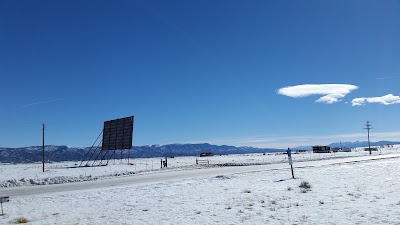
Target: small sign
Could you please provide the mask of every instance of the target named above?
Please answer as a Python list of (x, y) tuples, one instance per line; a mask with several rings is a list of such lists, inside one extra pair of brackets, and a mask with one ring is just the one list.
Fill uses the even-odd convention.
[(289, 165), (292, 165), (292, 160), (291, 151), (289, 148), (287, 151)]
[(9, 202), (9, 196), (3, 196), (1, 197), (0, 198), (1, 212), (0, 216), (1, 215), (2, 217), (4, 215), (3, 206), (3, 202)]

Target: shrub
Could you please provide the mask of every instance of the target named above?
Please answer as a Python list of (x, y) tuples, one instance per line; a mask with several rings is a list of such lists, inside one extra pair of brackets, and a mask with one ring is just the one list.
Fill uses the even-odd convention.
[(302, 181), (299, 186), (300, 188), (307, 189), (311, 189), (311, 184), (310, 183), (306, 181)]
[(287, 190), (290, 191), (293, 189), (291, 187), (287, 187)]
[(306, 222), (306, 221), (308, 218), (308, 216), (304, 215), (302, 215), (302, 217), (300, 221), (302, 222)]
[(20, 217), (16, 219), (16, 223), (20, 224), (24, 223), (28, 223), (29, 221), (29, 220), (23, 217)]

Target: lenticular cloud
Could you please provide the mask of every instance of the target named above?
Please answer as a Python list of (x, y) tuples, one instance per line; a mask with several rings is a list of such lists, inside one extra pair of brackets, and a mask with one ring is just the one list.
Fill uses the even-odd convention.
[(354, 85), (346, 84), (305, 84), (303, 85), (299, 85), (280, 88), (277, 92), (279, 94), (295, 98), (300, 98), (309, 96), (314, 95), (323, 95), (314, 102), (320, 103), (331, 104), (339, 101), (348, 94), (352, 91), (358, 89), (358, 87)]

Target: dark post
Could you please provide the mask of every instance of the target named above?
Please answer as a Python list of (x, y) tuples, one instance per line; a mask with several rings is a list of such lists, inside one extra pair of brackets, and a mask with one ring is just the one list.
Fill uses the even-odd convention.
[(166, 156), (165, 159), (165, 167), (168, 167), (167, 158)]
[(294, 175), (293, 166), (291, 164), (291, 168), (292, 178), (295, 179)]
[(291, 167), (292, 178), (295, 179), (294, 174), (293, 168), (292, 164), (294, 164), (292, 162), (291, 151), (289, 147), (287, 151), (288, 156), (288, 160)]
[(45, 124), (42, 124), (42, 157), (43, 171), (44, 173), (44, 151), (45, 147), (44, 140), (44, 136)]

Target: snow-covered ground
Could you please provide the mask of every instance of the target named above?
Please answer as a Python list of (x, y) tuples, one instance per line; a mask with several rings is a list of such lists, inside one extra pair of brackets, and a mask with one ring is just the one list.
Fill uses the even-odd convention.
[[(18, 217), (23, 217), (30, 221), (29, 224), (190, 224), (400, 224), (400, 196), (398, 192), (400, 185), (397, 178), (400, 177), (400, 158), (370, 161), (300, 168), (295, 169), (296, 179), (291, 179), (290, 169), (284, 169), (269, 171), (236, 173), (178, 179), (152, 183), (120, 186), (77, 191), (10, 197), (11, 201), (3, 204), (5, 215), (0, 217), (0, 224), (14, 223)], [(299, 188), (301, 181), (307, 181), (311, 185), (310, 189)]]
[[(137, 174), (165, 172), (171, 170), (186, 170), (225, 165), (261, 165), (287, 162), (287, 155), (280, 153), (258, 154), (218, 155), (211, 157), (182, 157), (168, 158), (168, 168), (161, 168), (161, 158), (152, 158), (132, 159), (128, 162), (133, 165), (128, 165), (126, 160), (122, 161), (118, 160), (110, 162), (108, 166), (94, 167), (68, 168), (80, 164), (80, 162), (70, 162), (46, 164), (44, 174), (42, 171), (42, 163), (30, 164), (4, 164), (0, 165), (0, 189), (10, 187), (69, 183), (102, 179), (125, 176), (129, 176)], [(306, 153), (292, 154), (294, 162), (321, 160), (332, 158), (351, 157), (356, 157), (370, 154), (362, 149), (364, 148), (359, 148), (349, 152), (328, 153), (322, 154), (316, 154), (309, 152)], [(400, 153), (400, 145), (391, 147), (377, 148), (380, 150), (373, 155), (382, 154)], [(206, 164), (196, 165), (196, 159), (201, 160), (207, 160)]]

